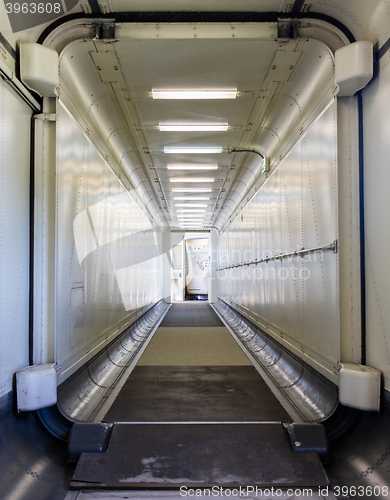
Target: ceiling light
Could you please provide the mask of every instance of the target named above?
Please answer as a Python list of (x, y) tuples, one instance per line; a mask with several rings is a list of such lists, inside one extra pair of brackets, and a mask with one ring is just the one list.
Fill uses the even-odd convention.
[(172, 189), (172, 192), (184, 192), (201, 193), (212, 192), (212, 189), (210, 188), (176, 188)]
[(178, 213), (184, 213), (182, 212), (191, 213), (205, 213), (206, 211), (206, 209), (180, 209), (175, 211)]
[(210, 216), (204, 213), (180, 213), (175, 216), (179, 219), (188, 218), (201, 218), (210, 217)]
[(186, 219), (178, 218), (177, 220), (180, 222), (204, 222), (204, 219)]
[(179, 164), (175, 165), (167, 165), (167, 169), (170, 170), (214, 170), (218, 169), (218, 165), (194, 165), (188, 164), (184, 165)]
[(185, 200), (196, 201), (205, 200), (209, 200), (209, 197), (205, 197), (191, 196), (178, 196), (173, 198), (175, 199), (173, 200)]
[(197, 204), (190, 203), (186, 204), (175, 204), (176, 207), (195, 207), (200, 208), (207, 207), (207, 204)]
[(199, 148), (193, 147), (164, 147), (164, 153), (179, 154), (207, 154), (222, 153), (222, 147), (197, 147)]
[(237, 96), (237, 89), (217, 90), (156, 90), (152, 89), (152, 95), (153, 99), (235, 99)]
[(179, 183), (179, 182), (186, 183), (201, 183), (214, 182), (214, 178), (190, 178), (184, 177), (186, 178), (172, 178), (171, 177), (170, 182)]
[(186, 131), (190, 132), (190, 131), (194, 132), (201, 131), (228, 131), (228, 124), (159, 124), (159, 131)]

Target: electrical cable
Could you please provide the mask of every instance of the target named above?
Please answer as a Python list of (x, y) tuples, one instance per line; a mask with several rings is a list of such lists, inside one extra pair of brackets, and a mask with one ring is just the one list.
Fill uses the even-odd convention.
[(254, 150), (244, 149), (233, 149), (229, 151), (228, 150), (228, 154), (230, 154), (234, 152), (249, 152), (257, 154), (263, 158), (264, 158), (264, 156), (263, 154), (258, 152)]

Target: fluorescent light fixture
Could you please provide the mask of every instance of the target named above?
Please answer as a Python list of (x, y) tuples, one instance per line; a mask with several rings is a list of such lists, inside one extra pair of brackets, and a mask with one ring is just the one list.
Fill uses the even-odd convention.
[(178, 219), (180, 218), (176, 219), (180, 222), (204, 222), (204, 219)]
[(184, 90), (162, 90), (152, 89), (152, 95), (153, 99), (235, 99), (237, 96), (237, 89), (222, 89), (198, 90), (194, 89)]
[(209, 200), (209, 197), (197, 196), (178, 196), (174, 197), (174, 200), (183, 201), (187, 200), (192, 201), (198, 201)]
[(207, 204), (199, 204), (190, 203), (186, 204), (175, 204), (175, 207), (185, 207), (200, 208), (207, 207)]
[(210, 188), (175, 188), (171, 190), (173, 191), (172, 192), (182, 192), (201, 193), (205, 193), (212, 192), (212, 189)]
[(201, 183), (214, 182), (214, 178), (190, 178), (184, 177), (186, 178), (172, 178), (171, 177), (170, 182), (175, 183)]
[(172, 147), (168, 146), (170, 147), (164, 147), (164, 153), (177, 154), (207, 154), (222, 153), (222, 147)]
[(159, 131), (181, 131), (185, 132), (185, 131), (189, 132), (208, 131), (227, 131), (229, 126), (226, 124), (159, 124)]
[(178, 213), (184, 213), (182, 212), (189, 213), (205, 213), (206, 211), (206, 209), (180, 209), (175, 211)]
[(195, 165), (187, 164), (183, 165), (179, 164), (174, 164), (176, 165), (167, 165), (167, 169), (170, 170), (214, 170), (218, 169), (218, 165), (209, 165), (203, 164), (205, 165), (199, 164)]
[(180, 213), (175, 216), (179, 219), (189, 218), (193, 218), (197, 219), (209, 217), (211, 216), (204, 213)]

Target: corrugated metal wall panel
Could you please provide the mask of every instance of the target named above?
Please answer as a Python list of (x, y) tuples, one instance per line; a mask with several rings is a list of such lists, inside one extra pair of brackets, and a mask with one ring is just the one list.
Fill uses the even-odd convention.
[(29, 205), (30, 173), (30, 132), (31, 110), (8, 85), (4, 80), (0, 78), (0, 331), (0, 396), (11, 391), (13, 374), (18, 370), (28, 365), (29, 293)]
[[(337, 190), (336, 106), (334, 102), (294, 147), (288, 156), (273, 173), (251, 201), (220, 238), (220, 256), (228, 240), (228, 265), (237, 264), (332, 243), (338, 237)], [(219, 271), (219, 291), (220, 297), (269, 330), (277, 339), (302, 353), (317, 366), (323, 367), (325, 373), (334, 375), (339, 357), (340, 332), (339, 323), (338, 255), (329, 250), (304, 256), (271, 260), (267, 262), (242, 266), (227, 270)], [(221, 258), (220, 267), (225, 267)]]
[(83, 133), (78, 125), (60, 104), (58, 110), (57, 151), (57, 247), (56, 340), (56, 359), (59, 374), (72, 371), (75, 364), (117, 334), (143, 311), (162, 297), (161, 271), (162, 267), (162, 240), (159, 234)]
[(390, 265), (386, 257), (387, 251), (390, 247), (390, 198), (389, 194), (390, 180), (389, 158), (390, 152), (390, 142), (388, 138), (388, 133), (390, 125), (390, 114), (382, 110), (388, 110), (390, 105), (389, 87), (390, 77), (390, 65), (388, 56), (381, 61), (381, 70), (380, 77), (370, 84), (364, 94), (364, 127), (365, 139), (364, 144), (365, 180), (365, 216), (366, 238), (366, 276), (367, 364), (384, 372), (385, 386), (390, 391), (390, 343), (389, 338), (390, 310), (388, 306), (390, 275)]

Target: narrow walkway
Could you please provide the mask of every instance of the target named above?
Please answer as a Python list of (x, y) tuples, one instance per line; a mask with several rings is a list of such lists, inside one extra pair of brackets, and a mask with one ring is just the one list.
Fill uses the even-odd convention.
[(185, 486), (191, 488), (209, 488), (213, 487), (236, 488), (240, 485), (257, 485), (263, 488), (293, 488), (327, 486), (329, 482), (316, 453), (294, 453), (290, 448), (281, 422), (290, 421), (290, 418), (212, 309), (206, 302), (173, 305), (105, 417), (105, 421), (114, 423), (107, 450), (103, 453), (82, 453), (71, 483), (73, 488), (116, 489), (171, 489)]
[(231, 422), (290, 421), (289, 417), (209, 304), (204, 302), (185, 302), (173, 304), (130, 376), (105, 417), (105, 422)]
[(252, 366), (250, 362), (215, 312), (207, 302), (185, 302), (173, 304), (155, 334), (136, 366), (228, 366)]

